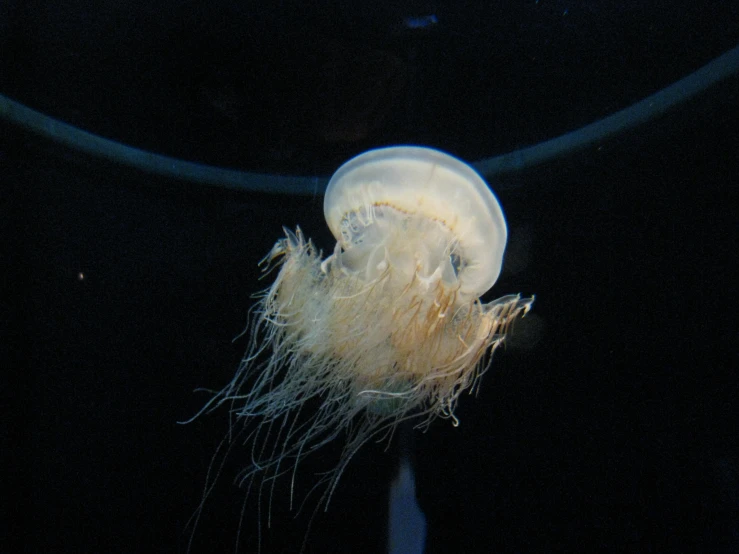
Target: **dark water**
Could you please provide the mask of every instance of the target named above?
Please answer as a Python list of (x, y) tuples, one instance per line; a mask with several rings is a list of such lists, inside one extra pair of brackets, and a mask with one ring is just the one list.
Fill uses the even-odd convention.
[[(510, 239), (504, 271), (492, 294), (536, 293), (536, 305), (507, 349), (500, 349), (477, 397), (462, 397), (458, 429), (441, 420), (415, 439), (417, 493), (428, 522), (427, 552), (735, 552), (739, 550), (738, 334), (736, 257), (739, 240), (739, 81), (735, 75), (661, 118), (544, 165), (491, 179), (508, 219)], [(228, 425), (224, 410), (181, 426), (208, 398), (194, 387), (220, 387), (231, 378), (247, 342), (231, 340), (245, 327), (252, 294), (265, 287), (256, 265), (287, 227), (299, 225), (324, 251), (333, 247), (319, 196), (284, 196), (219, 190), (163, 178), (87, 157), (5, 122), (0, 125), (0, 177), (3, 278), (2, 355), (4, 492), (2, 552), (185, 552), (190, 535), (186, 523), (200, 501), (209, 462)], [(156, 9), (88, 10), (70, 3), (66, 19), (33, 2), (8, 7), (2, 48), (26, 56), (2, 63), (4, 94), (111, 138), (193, 160), (250, 169), (323, 174), (364, 148), (403, 141), (445, 148), (471, 161), (547, 139), (620, 109), (679, 78), (736, 44), (737, 12), (730, 2), (705, 11), (687, 7), (680, 27), (654, 6), (631, 12), (603, 4), (536, 3), (496, 14), (470, 3), (413, 5), (407, 14), (438, 14), (438, 23), (409, 32), (401, 17), (382, 27), (382, 10), (331, 7), (329, 22), (312, 12), (303, 18), (234, 3), (172, 15), (169, 21)], [(384, 552), (388, 487), (397, 466), (396, 447), (370, 444), (353, 460), (329, 507), (314, 520), (306, 552)], [(241, 552), (255, 550), (258, 501), (247, 502), (232, 481), (249, 454), (230, 456), (196, 531), (191, 552), (231, 552), (242, 519)], [(262, 552), (296, 552), (303, 540), (311, 508), (296, 517), (285, 506), (289, 483), (278, 482), (270, 530), (262, 532)], [(339, 43), (360, 32), (373, 48), (351, 44), (352, 59), (326, 39), (310, 51), (324, 73), (300, 72), (274, 52), (312, 35), (300, 21)], [(467, 83), (468, 99), (453, 110), (435, 87), (427, 98), (418, 80), (430, 79), (428, 55), (439, 73)], [(254, 107), (242, 98), (260, 98), (279, 88), (247, 134)], [(299, 493), (309, 489), (320, 458), (302, 470)], [(278, 60), (255, 67), (241, 63), (269, 50)], [(543, 67), (519, 65), (523, 55), (546, 58)], [(339, 107), (315, 92), (322, 81)], [(596, 29), (610, 30), (594, 51)], [(349, 71), (347, 89), (331, 82)], [(480, 107), (505, 105), (497, 117)], [(125, 75), (144, 75), (126, 89)], [(499, 48), (479, 52), (476, 46), (492, 42)], [(366, 72), (350, 72), (357, 58)], [(168, 103), (167, 86), (179, 93)]]

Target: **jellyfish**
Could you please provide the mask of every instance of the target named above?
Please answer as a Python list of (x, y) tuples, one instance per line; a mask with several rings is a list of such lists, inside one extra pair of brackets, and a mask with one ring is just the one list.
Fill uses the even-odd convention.
[(324, 216), (337, 244), (326, 258), (299, 228), (286, 230), (262, 262), (264, 271), (277, 273), (271, 286), (258, 296), (248, 329), (250, 346), (232, 380), (211, 398), (204, 410), (227, 405), (235, 422), (248, 430), (252, 461), (241, 477), (245, 480), (261, 475), (262, 484), (288, 472), (294, 478), (300, 460), (340, 437), (344, 442), (336, 468), (316, 478), (325, 485), (323, 499), (326, 507), (343, 471), (355, 453), (370, 437), (390, 436), (400, 423), (413, 419), (416, 427), (425, 428), (436, 418), (449, 418), (456, 426), (455, 407), (462, 392), (473, 391), (514, 321), (528, 312), (534, 299), (511, 294), (486, 303), (479, 298), (494, 285), (500, 273), (508, 232), (501, 207), (486, 183), (471, 167), (444, 152), (422, 147), (401, 146), (371, 150), (348, 161), (332, 176), (325, 195)]

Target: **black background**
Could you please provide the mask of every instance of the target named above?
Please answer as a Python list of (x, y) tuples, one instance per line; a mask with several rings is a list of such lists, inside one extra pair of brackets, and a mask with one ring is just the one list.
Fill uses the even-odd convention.
[[(499, 351), (477, 397), (462, 397), (458, 429), (443, 420), (415, 438), (417, 493), (428, 522), (427, 552), (736, 552), (739, 548), (739, 496), (737, 271), (739, 176), (739, 82), (735, 76), (660, 118), (591, 148), (492, 182), (507, 215), (510, 238), (504, 273), (491, 294), (537, 293), (536, 305), (506, 349)], [(169, 155), (245, 169), (323, 174), (362, 149), (399, 142), (425, 143), (474, 160), (554, 137), (620, 109), (700, 67), (738, 41), (736, 3), (658, 3), (548, 2), (324, 5), (282, 2), (278, 8), (246, 3), (119, 3), (23, 2), (3, 4), (1, 83), (5, 94), (90, 131)], [(252, 294), (265, 287), (256, 267), (286, 226), (298, 225), (326, 251), (334, 246), (322, 216), (322, 197), (289, 197), (220, 191), (156, 177), (93, 160), (5, 124), (0, 129), (4, 301), (2, 351), (4, 552), (185, 552), (190, 535), (187, 522), (200, 500), (209, 463), (227, 427), (227, 415), (220, 411), (181, 427), (206, 399), (193, 388), (222, 386), (231, 376), (247, 343), (231, 340), (245, 327)], [(395, 446), (369, 444), (350, 465), (329, 508), (314, 520), (306, 552), (384, 552), (388, 493), (397, 460)], [(243, 493), (231, 483), (247, 455), (233, 453), (194, 533), (192, 552), (231, 552), (242, 519), (241, 552), (256, 549), (257, 502), (250, 501), (241, 517)], [(262, 552), (297, 552), (312, 510), (297, 515), (286, 510), (287, 483), (279, 483), (270, 529), (262, 534)], [(417, 33), (403, 25), (403, 16), (436, 13), (439, 23)], [(301, 472), (301, 486), (310, 487), (312, 461)]]

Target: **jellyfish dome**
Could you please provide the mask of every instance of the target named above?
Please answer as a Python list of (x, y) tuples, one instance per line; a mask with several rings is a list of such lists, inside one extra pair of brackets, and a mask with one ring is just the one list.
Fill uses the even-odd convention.
[[(375, 262), (377, 256), (396, 254), (387, 262), (408, 275), (415, 272), (430, 279), (435, 272), (449, 285), (458, 282), (460, 295), (478, 297), (492, 287), (500, 273), (507, 236), (505, 220), (499, 203), (483, 179), (468, 165), (440, 151), (419, 147), (396, 147), (373, 150), (358, 156), (343, 165), (330, 180), (324, 203), (325, 218), (347, 259)], [(377, 267), (368, 267), (368, 275), (377, 273)]]
[[(351, 456), (370, 437), (393, 430), (399, 422), (414, 418), (422, 428), (437, 417), (454, 419), (454, 407), (461, 393), (472, 388), (488, 365), (489, 355), (502, 343), (512, 322), (528, 311), (534, 299), (511, 294), (485, 304), (478, 298), (494, 284), (500, 272), (506, 241), (506, 225), (500, 205), (482, 178), (469, 166), (445, 153), (421, 147), (394, 147), (369, 151), (345, 163), (329, 181), (323, 212), (337, 243), (327, 258), (299, 230), (287, 230), (264, 260), (265, 270), (278, 269), (274, 282), (261, 296), (253, 314), (251, 346), (233, 380), (209, 402), (208, 408), (227, 403), (238, 420), (251, 429), (253, 465), (244, 475), (269, 479), (298, 464), (302, 457), (341, 435), (347, 439), (336, 468), (319, 478), (327, 481), (326, 502)], [(312, 410), (304, 406), (313, 400)]]

